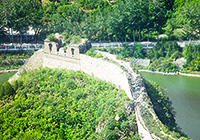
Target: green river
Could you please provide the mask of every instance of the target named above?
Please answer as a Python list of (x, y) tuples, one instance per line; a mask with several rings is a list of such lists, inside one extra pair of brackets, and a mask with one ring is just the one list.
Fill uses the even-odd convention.
[(190, 138), (194, 140), (200, 140), (200, 133), (199, 135), (200, 129), (200, 78), (187, 77), (181, 76), (166, 76), (158, 74), (149, 73), (143, 72), (140, 73), (143, 75), (144, 79), (153, 81), (157, 83), (162, 87), (167, 89), (168, 95), (171, 101), (173, 106), (176, 113), (176, 120), (177, 124), (181, 127), (183, 132)]

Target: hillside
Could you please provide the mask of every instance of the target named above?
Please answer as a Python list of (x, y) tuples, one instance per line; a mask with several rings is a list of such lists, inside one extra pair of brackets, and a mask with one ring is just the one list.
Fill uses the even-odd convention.
[(114, 87), (112, 84), (104, 82), (87, 75), (82, 72), (66, 71), (56, 69), (54, 70), (47, 68), (43, 69), (41, 68), (21, 75), (18, 80), (13, 82), (16, 90), (16, 95), (14, 95), (8, 99), (4, 99), (0, 101), (0, 139), (24, 138), (31, 139), (99, 139), (139, 139), (137, 132), (137, 128), (133, 104), (128, 98), (124, 92)]

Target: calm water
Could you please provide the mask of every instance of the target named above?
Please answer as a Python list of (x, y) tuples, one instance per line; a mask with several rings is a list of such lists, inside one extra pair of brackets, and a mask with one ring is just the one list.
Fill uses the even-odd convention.
[(168, 95), (173, 104), (174, 110), (176, 113), (176, 120), (177, 124), (181, 127), (183, 132), (188, 135), (188, 137), (193, 139), (194, 140), (200, 140), (200, 78), (196, 78), (180, 76), (167, 76), (156, 74), (141, 72), (143, 73), (141, 73), (146, 80), (150, 80), (160, 84), (160, 86), (168, 89)]
[(1, 73), (0, 76), (0, 84), (4, 83), (6, 81), (16, 73), (17, 72), (11, 72), (7, 73)]

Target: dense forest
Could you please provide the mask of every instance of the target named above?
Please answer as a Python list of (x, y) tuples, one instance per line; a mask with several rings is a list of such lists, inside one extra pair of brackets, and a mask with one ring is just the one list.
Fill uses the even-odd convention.
[[(6, 29), (11, 28), (17, 32), (18, 30), (21, 35), (27, 31), (30, 26), (35, 30), (35, 36), (39, 36), (40, 39), (44, 39), (48, 35), (52, 33), (64, 33), (69, 36), (76, 35), (84, 36), (93, 41), (103, 41), (107, 40), (114, 41), (146, 41), (148, 40), (153, 41), (157, 39), (160, 34), (167, 34), (166, 39), (198, 39), (200, 34), (199, 30), (200, 22), (199, 15), (200, 17), (200, 0), (143, 0), (145, 1), (137, 0), (64, 0), (0, 0), (0, 34), (1, 38), (5, 37), (5, 33)], [(11, 35), (8, 40), (12, 42)], [(5, 38), (0, 41), (6, 41), (6, 38)]]

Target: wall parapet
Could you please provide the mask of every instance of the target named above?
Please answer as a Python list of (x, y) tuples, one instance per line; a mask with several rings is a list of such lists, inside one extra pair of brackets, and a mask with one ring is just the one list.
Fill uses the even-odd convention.
[[(55, 54), (53, 55), (58, 55), (66, 57), (70, 57), (78, 59), (80, 58), (80, 53), (84, 53), (91, 48), (91, 42), (90, 42), (86, 39), (81, 39), (81, 43), (77, 44), (71, 44), (65, 45), (67, 44), (62, 44), (48, 40), (49, 39), (45, 39), (44, 44), (44, 52), (46, 53)], [(65, 46), (67, 47), (62, 47)]]

